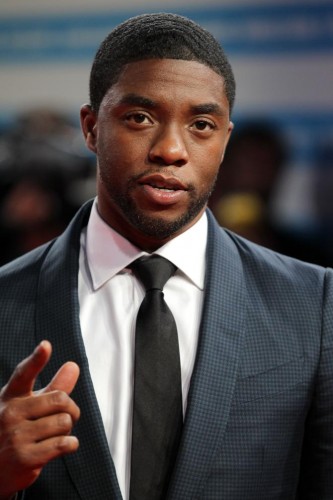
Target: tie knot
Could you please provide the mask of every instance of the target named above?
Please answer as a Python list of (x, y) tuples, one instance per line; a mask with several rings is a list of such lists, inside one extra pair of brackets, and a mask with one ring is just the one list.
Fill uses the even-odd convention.
[(154, 255), (150, 257), (142, 257), (133, 262), (130, 267), (134, 273), (144, 286), (146, 290), (155, 289), (163, 290), (165, 284), (168, 280), (175, 272), (177, 268), (175, 265), (168, 260), (158, 255)]

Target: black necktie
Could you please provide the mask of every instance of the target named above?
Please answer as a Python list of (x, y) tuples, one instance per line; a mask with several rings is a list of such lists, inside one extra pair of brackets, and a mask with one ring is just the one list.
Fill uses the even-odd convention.
[(164, 299), (163, 288), (166, 282), (177, 269), (170, 261), (156, 255), (146, 258), (140, 258), (130, 266), (145, 287), (146, 293), (137, 315), (135, 348), (133, 423), (130, 494), (130, 500), (157, 500), (165, 498), (169, 480), (176, 457), (183, 423), (180, 362), (177, 330), (174, 318)]

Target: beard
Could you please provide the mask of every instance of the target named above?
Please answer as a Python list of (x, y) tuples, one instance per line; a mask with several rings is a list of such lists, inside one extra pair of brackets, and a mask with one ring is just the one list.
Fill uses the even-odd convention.
[[(188, 208), (184, 213), (174, 219), (168, 220), (158, 215), (158, 210), (152, 215), (150, 215), (140, 209), (131, 196), (132, 187), (135, 181), (130, 181), (127, 188), (125, 195), (114, 190), (110, 189), (110, 185), (109, 181), (104, 183), (108, 188), (108, 192), (114, 204), (116, 204), (124, 216), (131, 224), (134, 227), (143, 234), (154, 238), (158, 240), (163, 240), (168, 239), (185, 227), (198, 215), (207, 204), (209, 198), (215, 186), (217, 175), (208, 189), (199, 195), (196, 192), (193, 186), (188, 186), (188, 192), (190, 198)], [(167, 211), (167, 208), (162, 211)]]

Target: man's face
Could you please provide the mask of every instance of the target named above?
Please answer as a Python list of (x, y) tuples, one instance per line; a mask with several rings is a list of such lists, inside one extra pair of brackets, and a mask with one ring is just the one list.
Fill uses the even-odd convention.
[(216, 178), (233, 125), (229, 120), (229, 106), (224, 91), (223, 78), (206, 66), (198, 62), (168, 59), (153, 59), (131, 63), (125, 66), (117, 82), (109, 90), (102, 102), (97, 116), (87, 105), (81, 109), (81, 120), (88, 147), (97, 154), (98, 176), (97, 180), (98, 210), (103, 219), (118, 232), (141, 248), (152, 251), (193, 225), (204, 211)]

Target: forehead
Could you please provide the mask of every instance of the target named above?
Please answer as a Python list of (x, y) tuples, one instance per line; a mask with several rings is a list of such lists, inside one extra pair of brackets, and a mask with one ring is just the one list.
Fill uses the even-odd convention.
[(134, 93), (149, 97), (155, 100), (187, 101), (190, 99), (203, 102), (209, 102), (214, 101), (225, 108), (229, 109), (228, 101), (226, 97), (224, 83), (224, 78), (209, 67), (197, 61), (193, 61), (170, 59), (149, 59), (130, 63), (124, 66), (116, 83), (111, 86), (104, 99), (111, 104), (115, 102), (125, 94)]

